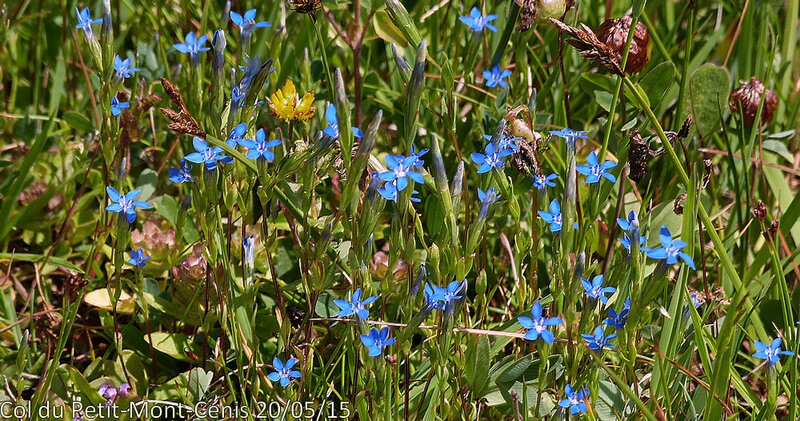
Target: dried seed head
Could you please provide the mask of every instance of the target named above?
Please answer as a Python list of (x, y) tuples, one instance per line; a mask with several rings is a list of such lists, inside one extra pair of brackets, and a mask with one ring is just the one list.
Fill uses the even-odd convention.
[(619, 75), (623, 74), (621, 67), (620, 67), (618, 54), (610, 46), (599, 40), (592, 30), (582, 23), (580, 28), (572, 27), (556, 19), (551, 18), (550, 21), (561, 31), (574, 38), (566, 41), (571, 45), (578, 50), (581, 55), (585, 58), (592, 61), (608, 70), (610, 72)]
[(648, 163), (650, 155), (649, 143), (642, 138), (642, 137), (635, 128), (631, 133), (628, 152), (629, 172), (629, 176), (633, 181), (638, 182), (642, 180), (647, 175)]
[(749, 81), (743, 82), (741, 87), (733, 91), (729, 97), (729, 107), (733, 113), (737, 113), (742, 112), (744, 121), (746, 125), (751, 126), (755, 120), (759, 105), (763, 94), (764, 98), (764, 104), (761, 113), (761, 123), (769, 123), (772, 119), (773, 113), (777, 107), (778, 98), (774, 91), (766, 88), (762, 82), (753, 77)]
[(321, 8), (321, 0), (289, 0), (290, 6), (296, 13), (303, 14), (308, 14), (312, 19), (312, 20), (316, 21), (315, 12)]
[(754, 207), (752, 211), (753, 211), (754, 216), (761, 221), (763, 221), (766, 216), (767, 211), (765, 206), (763, 202), (759, 200)]
[[(630, 16), (625, 16), (615, 19), (608, 19), (601, 25), (596, 33), (598, 39), (609, 46), (616, 53), (618, 62), (621, 62), (623, 56), (632, 19)], [(648, 60), (648, 55), (647, 48), (649, 41), (649, 34), (646, 26), (641, 22), (637, 22), (627, 59), (625, 70), (628, 73), (639, 73), (646, 67)]]
[(685, 199), (686, 201), (686, 193), (680, 195), (676, 198), (674, 202), (674, 206), (673, 210), (676, 215), (681, 215), (683, 214)]

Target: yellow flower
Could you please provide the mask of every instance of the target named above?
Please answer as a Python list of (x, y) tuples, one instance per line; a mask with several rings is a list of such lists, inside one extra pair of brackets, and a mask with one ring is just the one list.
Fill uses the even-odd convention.
[(309, 92), (300, 98), (292, 81), (288, 79), (282, 88), (271, 95), (269, 106), (275, 116), (285, 120), (298, 120), (305, 121), (311, 118), (315, 112), (315, 107), (312, 106), (314, 99), (314, 92)]

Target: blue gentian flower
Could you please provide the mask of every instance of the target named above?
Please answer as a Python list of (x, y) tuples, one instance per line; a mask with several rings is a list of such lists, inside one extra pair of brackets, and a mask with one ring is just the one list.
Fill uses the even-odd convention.
[(759, 341), (753, 341), (757, 351), (752, 356), (761, 359), (765, 359), (769, 367), (774, 367), (780, 360), (781, 355), (791, 356), (795, 354), (790, 351), (785, 351), (781, 349), (781, 345), (782, 341), (781, 338), (775, 338), (769, 346)]
[(255, 140), (245, 139), (241, 139), (237, 142), (250, 150), (249, 151), (246, 156), (251, 159), (262, 159), (267, 162), (271, 162), (274, 160), (275, 156), (271, 149), (281, 144), (281, 141), (276, 139), (267, 142), (265, 133), (263, 129), (259, 129), (256, 134)]
[[(377, 189), (377, 192), (386, 199), (392, 201), (397, 202), (398, 193), (397, 189), (392, 182), (386, 182), (382, 188)], [(413, 196), (419, 193), (417, 190), (412, 190), (411, 196), (409, 196), (409, 201), (416, 203), (422, 202), (420, 198)]]
[(607, 170), (616, 167), (617, 163), (612, 161), (606, 161), (601, 164), (598, 163), (598, 159), (595, 152), (591, 152), (587, 158), (587, 165), (580, 165), (576, 166), (576, 171), (586, 176), (586, 184), (592, 184), (600, 181), (600, 177), (604, 177), (612, 183), (616, 181), (616, 177)]
[(121, 194), (116, 190), (109, 186), (106, 190), (110, 199), (113, 203), (109, 205), (105, 208), (106, 211), (125, 214), (129, 223), (133, 223), (136, 218), (135, 208), (138, 207), (144, 209), (151, 209), (152, 207), (148, 202), (138, 201), (133, 200), (142, 192), (139, 190), (134, 190), (126, 194)]
[(235, 110), (244, 106), (243, 101), (247, 92), (240, 90), (239, 86), (234, 86), (232, 90), (231, 97), (231, 108)]
[(114, 67), (116, 74), (118, 80), (126, 79), (131, 77), (131, 73), (139, 71), (139, 69), (134, 67), (130, 67), (131, 61), (129, 57), (124, 60), (123, 61), (119, 55), (117, 55), (114, 60)]
[(117, 116), (121, 114), (123, 110), (129, 108), (130, 104), (127, 102), (120, 102), (116, 97), (112, 97), (110, 105), (111, 112), (113, 116)]
[(190, 173), (192, 166), (187, 164), (185, 158), (183, 158), (179, 168), (168, 168), (169, 180), (180, 184), (193, 181), (193, 177)]
[(586, 413), (588, 409), (585, 403), (584, 399), (589, 397), (589, 392), (586, 388), (581, 388), (575, 392), (570, 384), (565, 385), (565, 398), (559, 401), (559, 406), (563, 408), (570, 408), (570, 415), (576, 415), (580, 413)]
[(568, 144), (574, 145), (577, 139), (587, 139), (588, 131), (576, 131), (569, 128), (565, 128), (557, 131), (551, 131), (550, 134), (564, 139)]
[[(617, 221), (619, 226), (626, 232), (623, 238), (618, 239), (628, 251), (630, 251), (631, 243), (631, 237), (627, 234), (629, 233), (633, 234), (634, 230), (638, 231), (638, 219), (636, 214), (634, 211), (630, 211), (626, 219), (618, 218)], [(640, 252), (646, 252), (651, 249), (643, 246), (646, 242), (646, 237), (640, 235)]]
[(473, 162), (479, 165), (477, 172), (480, 174), (485, 173), (495, 168), (501, 168), (504, 164), (502, 159), (512, 154), (513, 150), (509, 149), (497, 150), (494, 144), (488, 143), (485, 147), (484, 153), (473, 153), (470, 155)]
[(662, 226), (660, 230), (660, 240), (663, 247), (658, 248), (647, 251), (647, 256), (659, 260), (666, 260), (666, 263), (671, 265), (678, 262), (678, 257), (680, 257), (690, 268), (695, 269), (694, 263), (691, 257), (686, 253), (681, 250), (688, 245), (688, 244), (678, 239), (673, 240), (671, 233), (666, 226)]
[(249, 38), (252, 32), (256, 28), (266, 28), (272, 25), (266, 21), (255, 22), (255, 18), (257, 11), (256, 9), (250, 9), (245, 12), (244, 17), (237, 12), (231, 11), (230, 14), (231, 21), (236, 25), (240, 27), (240, 31), (243, 38)]
[(466, 280), (462, 280), (461, 282), (455, 280), (448, 284), (446, 289), (438, 286), (434, 286), (435, 297), (440, 300), (443, 301), (445, 306), (450, 305), (466, 297)]
[(495, 192), (495, 189), (492, 187), (485, 192), (478, 187), (478, 197), (481, 202), (481, 206), (478, 218), (481, 219), (485, 219), (488, 215), (488, 211), (490, 206), (498, 200), (500, 199), (501, 195)]
[(375, 357), (381, 355), (384, 347), (388, 347), (395, 343), (396, 339), (394, 338), (389, 338), (390, 329), (388, 326), (382, 328), (380, 331), (376, 328), (372, 327), (368, 335), (361, 335), (361, 341), (369, 349), (369, 356)]
[(554, 173), (546, 176), (543, 174), (538, 174), (534, 176), (533, 181), (533, 186), (538, 189), (542, 190), (548, 187), (555, 187), (555, 183), (552, 181), (558, 178), (558, 175)]
[(409, 157), (413, 157), (415, 160), (411, 167), (420, 168), (424, 165), (424, 161), (420, 158), (428, 152), (428, 149), (426, 148), (421, 149), (419, 152), (416, 152), (415, 147), (416, 146), (412, 145)]
[(609, 342), (617, 337), (616, 333), (612, 334), (608, 336), (604, 336), (604, 330), (602, 326), (597, 326), (592, 334), (583, 334), (581, 335), (585, 341), (587, 341), (589, 348), (596, 351), (601, 351), (605, 348), (613, 349), (615, 346)]
[(367, 319), (369, 316), (369, 311), (365, 308), (379, 297), (377, 296), (369, 297), (361, 300), (362, 291), (360, 287), (353, 294), (350, 302), (338, 299), (334, 300), (334, 302), (340, 309), (336, 317), (346, 317), (354, 314), (361, 319)]
[(444, 304), (439, 299), (434, 289), (431, 285), (426, 283), (424, 290), (425, 304), (425, 308), (428, 308), (430, 310), (435, 309), (444, 310), (445, 308)]
[(249, 235), (244, 238), (242, 243), (244, 255), (244, 261), (248, 268), (252, 269), (255, 265), (255, 258), (254, 237), (253, 235)]
[(502, 70), (498, 64), (496, 64), (489, 70), (484, 70), (483, 74), (485, 81), (485, 86), (492, 88), (498, 86), (498, 85), (503, 88), (507, 88), (507, 82), (502, 79), (504, 79), (513, 73), (509, 70)]
[(604, 279), (603, 275), (601, 274), (594, 277), (590, 283), (587, 279), (581, 278), (581, 282), (583, 286), (588, 297), (593, 298), (591, 299), (599, 300), (605, 304), (607, 303), (608, 297), (604, 296), (607, 292), (613, 294), (617, 290), (613, 287), (604, 287), (602, 286)]
[(232, 158), (229, 157), (222, 154), (224, 150), (219, 146), (214, 147), (210, 146), (203, 140), (194, 136), (193, 141), (193, 145), (196, 150), (197, 151), (186, 155), (185, 159), (188, 161), (199, 164), (204, 163), (206, 169), (210, 171), (217, 168), (217, 161), (228, 164), (233, 162)]
[[(516, 142), (523, 138), (521, 137), (513, 137), (506, 135), (504, 132), (500, 137), (499, 141), (496, 144), (496, 149), (498, 150), (511, 149), (515, 152), (519, 151), (519, 147)], [(484, 134), (484, 138), (488, 141), (492, 140), (493, 136), (489, 134)]]
[(549, 206), (549, 211), (540, 211), (538, 212), (540, 216), (546, 223), (550, 224), (550, 228), (552, 232), (556, 233), (561, 231), (562, 227), (562, 216), (558, 200), (553, 199)]
[(208, 35), (203, 35), (198, 38), (194, 32), (190, 32), (185, 35), (184, 43), (180, 43), (174, 44), (174, 48), (183, 53), (189, 54), (192, 62), (195, 63), (199, 61), (199, 52), (209, 51), (210, 47), (203, 47), (208, 38)]
[(397, 191), (403, 191), (408, 185), (408, 178), (417, 183), (424, 183), (424, 178), (420, 173), (413, 171), (417, 158), (414, 156), (405, 157), (386, 154), (385, 161), (389, 170), (378, 175), (378, 177), (385, 181), (394, 181)]
[(247, 128), (247, 123), (240, 123), (232, 129), (230, 134), (226, 142), (230, 146), (235, 149), (238, 143), (242, 139), (246, 132)]
[(612, 308), (608, 308), (608, 315), (609, 317), (604, 320), (604, 323), (609, 326), (613, 326), (617, 329), (622, 329), (627, 321), (630, 310), (630, 298), (627, 298), (624, 304), (624, 307), (622, 311), (618, 313)]
[[(335, 139), (339, 137), (339, 133), (338, 122), (336, 114), (336, 109), (333, 104), (329, 104), (326, 109), (325, 116), (328, 125), (323, 131), (323, 133)], [(356, 127), (352, 127), (351, 130), (355, 138), (363, 138), (363, 133), (360, 129)]]
[(138, 251), (134, 250), (130, 251), (130, 258), (127, 262), (135, 267), (146, 267), (146, 261), (152, 257), (150, 256), (145, 256), (144, 251), (141, 247)]
[(93, 38), (93, 32), (91, 26), (93, 24), (98, 24), (102, 23), (102, 19), (91, 19), (91, 15), (90, 11), (88, 7), (84, 8), (81, 12), (76, 6), (76, 13), (78, 20), (78, 24), (74, 27), (77, 29), (83, 29), (87, 38)]
[(495, 15), (491, 15), (483, 16), (480, 11), (477, 7), (473, 7), (470, 12), (470, 16), (462, 16), (458, 19), (463, 23), (469, 26), (471, 30), (476, 31), (482, 31), (485, 27), (494, 32), (498, 31), (496, 27), (488, 23), (489, 22), (494, 20), (498, 17)]
[(554, 342), (554, 334), (548, 330), (550, 326), (556, 326), (562, 324), (563, 320), (557, 317), (544, 318), (542, 314), (542, 305), (538, 301), (532, 306), (531, 313), (532, 317), (520, 316), (518, 318), (519, 323), (528, 330), (524, 337), (526, 340), (535, 341), (540, 335), (546, 343), (551, 344)]
[(292, 378), (300, 378), (302, 375), (300, 371), (292, 370), (298, 360), (294, 358), (290, 358), (285, 364), (278, 358), (276, 356), (273, 360), (273, 366), (276, 371), (271, 373), (267, 376), (270, 381), (279, 383), (282, 387), (286, 387), (290, 382)]

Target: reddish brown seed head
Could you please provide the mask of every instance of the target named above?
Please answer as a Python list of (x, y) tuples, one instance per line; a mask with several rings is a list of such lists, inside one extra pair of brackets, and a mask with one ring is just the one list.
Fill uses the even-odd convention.
[(729, 107), (734, 114), (742, 113), (745, 124), (751, 127), (755, 120), (759, 105), (764, 95), (764, 104), (761, 113), (761, 123), (769, 123), (772, 119), (773, 115), (778, 103), (778, 98), (774, 91), (766, 88), (762, 82), (751, 76), (749, 81), (743, 82), (742, 86), (732, 92), (729, 97)]
[[(628, 16), (624, 16), (620, 18), (606, 20), (599, 28), (596, 32), (597, 39), (606, 44), (616, 52), (618, 61), (621, 63), (632, 19)], [(649, 41), (649, 33), (646, 26), (641, 22), (637, 22), (626, 63), (625, 70), (626, 73), (639, 73), (645, 68), (648, 62), (648, 54), (647, 49)]]

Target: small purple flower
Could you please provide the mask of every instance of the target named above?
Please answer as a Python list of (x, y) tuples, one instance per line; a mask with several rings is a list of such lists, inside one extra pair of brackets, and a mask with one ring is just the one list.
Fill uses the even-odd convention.
[(105, 383), (98, 388), (98, 392), (101, 396), (107, 400), (105, 406), (108, 407), (109, 406), (118, 399), (125, 398), (130, 396), (130, 385), (127, 383), (123, 383), (118, 389), (106, 383)]
[(504, 164), (503, 158), (507, 157), (513, 153), (513, 150), (509, 149), (500, 150), (496, 150), (495, 145), (489, 142), (485, 147), (484, 153), (473, 153), (470, 155), (473, 162), (479, 165), (477, 171), (479, 174), (487, 172), (495, 168), (501, 168)]
[(607, 292), (612, 294), (616, 292), (616, 289), (612, 287), (604, 287), (602, 286), (604, 278), (602, 274), (594, 277), (590, 283), (587, 279), (581, 278), (581, 282), (583, 286), (588, 297), (593, 298), (591, 299), (599, 300), (605, 304), (607, 303), (608, 299), (605, 295)]
[(187, 159), (183, 158), (179, 168), (169, 168), (168, 171), (170, 180), (176, 183), (182, 184), (183, 183), (192, 182), (193, 178), (190, 173), (192, 166), (187, 164), (186, 160)]
[(123, 110), (129, 108), (130, 104), (127, 102), (120, 102), (116, 97), (112, 97), (110, 104), (111, 113), (113, 116), (117, 116), (121, 114)]
[(383, 328), (379, 331), (379, 329), (372, 327), (368, 335), (361, 335), (361, 341), (369, 349), (369, 356), (375, 357), (381, 355), (383, 352), (383, 348), (390, 346), (396, 342), (396, 338), (389, 338), (390, 329), (388, 326)]
[(562, 216), (559, 201), (554, 199), (551, 202), (549, 206), (549, 211), (540, 211), (538, 212), (540, 216), (546, 223), (550, 224), (550, 228), (552, 232), (556, 233), (561, 231), (562, 227)]
[(604, 330), (602, 326), (597, 326), (592, 334), (582, 334), (583, 339), (586, 341), (589, 348), (596, 351), (601, 351), (605, 348), (613, 349), (615, 346), (609, 342), (617, 337), (616, 333), (612, 334), (608, 336), (604, 336)]
[(239, 144), (249, 149), (249, 151), (246, 156), (251, 159), (262, 159), (267, 162), (271, 162), (274, 160), (275, 156), (271, 149), (281, 144), (281, 141), (276, 139), (275, 140), (267, 141), (264, 129), (259, 129), (256, 134), (255, 140), (246, 139), (242, 139), (238, 141)]
[(298, 360), (294, 358), (290, 358), (285, 364), (278, 358), (276, 356), (273, 360), (273, 366), (276, 371), (271, 373), (267, 376), (270, 381), (279, 383), (282, 387), (286, 387), (290, 382), (292, 378), (299, 378), (303, 375), (300, 371), (292, 370)]
[(106, 190), (110, 199), (113, 203), (109, 205), (105, 208), (106, 211), (125, 214), (129, 223), (133, 223), (136, 218), (135, 208), (138, 207), (144, 209), (150, 209), (153, 207), (146, 202), (133, 200), (142, 192), (139, 190), (134, 190), (126, 194), (121, 194), (116, 190), (109, 186)]
[(686, 253), (682, 249), (688, 246), (688, 244), (678, 239), (673, 239), (669, 230), (666, 226), (662, 226), (660, 230), (660, 240), (663, 247), (658, 248), (647, 251), (647, 256), (659, 260), (666, 260), (666, 263), (670, 265), (674, 264), (678, 262), (678, 257), (684, 261), (690, 268), (695, 269), (694, 263), (691, 257)]
[(519, 323), (528, 330), (524, 337), (526, 340), (535, 341), (540, 335), (546, 343), (551, 344), (554, 342), (554, 337), (553, 333), (549, 331), (549, 327), (559, 325), (563, 323), (563, 320), (557, 317), (553, 317), (547, 318), (543, 317), (542, 305), (537, 301), (533, 306), (531, 310), (532, 317), (520, 316), (518, 318)]
[(540, 190), (546, 189), (548, 187), (555, 187), (555, 183), (552, 181), (558, 178), (558, 175), (554, 173), (546, 176), (543, 174), (538, 174), (534, 176), (533, 181), (533, 186)]
[(185, 159), (188, 161), (199, 164), (204, 163), (207, 170), (211, 171), (217, 168), (217, 161), (229, 164), (233, 162), (232, 158), (229, 157), (222, 154), (224, 150), (220, 146), (213, 147), (208, 145), (206, 141), (196, 137), (193, 137), (193, 145), (196, 150), (197, 151), (186, 155)]
[(462, 16), (458, 19), (463, 23), (469, 26), (471, 30), (478, 32), (486, 28), (494, 32), (498, 31), (496, 27), (488, 23), (489, 22), (497, 19), (497, 15), (491, 15), (483, 16), (480, 11), (477, 7), (473, 7), (470, 12), (470, 16)]
[(140, 248), (139, 250), (134, 250), (130, 251), (130, 258), (127, 262), (135, 267), (141, 268), (146, 266), (146, 261), (152, 257), (144, 255), (144, 250)]
[(611, 182), (616, 182), (616, 177), (607, 170), (616, 167), (617, 163), (612, 161), (606, 161), (601, 164), (599, 163), (595, 152), (591, 152), (587, 158), (587, 165), (579, 165), (576, 167), (576, 171), (586, 176), (586, 183), (591, 184), (599, 182), (601, 177), (605, 178)]
[(336, 317), (346, 317), (355, 314), (358, 318), (365, 319), (369, 318), (369, 312), (365, 307), (377, 300), (378, 296), (369, 297), (361, 300), (362, 291), (359, 287), (353, 294), (350, 302), (338, 299), (333, 301), (340, 309)]
[(504, 79), (511, 75), (513, 73), (509, 70), (502, 70), (498, 64), (496, 64), (489, 70), (483, 70), (483, 76), (485, 80), (485, 85), (491, 88), (495, 87), (499, 85), (502, 89), (507, 87), (507, 83)]
[(781, 349), (781, 345), (782, 341), (781, 338), (775, 338), (769, 346), (759, 341), (753, 341), (757, 351), (752, 355), (757, 358), (766, 360), (768, 367), (774, 367), (780, 360), (781, 355), (791, 356), (795, 354), (790, 351), (785, 351)]

